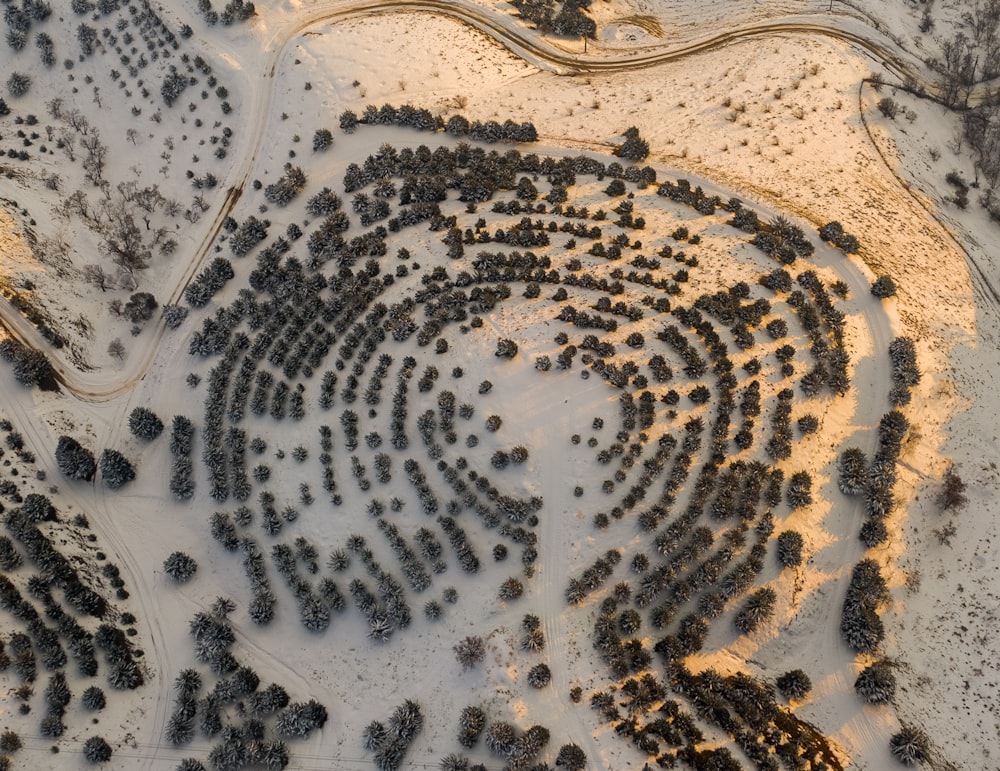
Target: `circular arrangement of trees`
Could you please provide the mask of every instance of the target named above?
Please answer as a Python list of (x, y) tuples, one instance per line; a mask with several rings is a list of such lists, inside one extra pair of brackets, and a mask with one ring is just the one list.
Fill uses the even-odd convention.
[[(792, 752), (762, 730), (782, 710), (794, 739), (822, 756), (821, 738), (774, 697), (799, 700), (809, 694), (809, 677), (795, 669), (769, 684), (747, 675), (692, 674), (684, 662), (706, 645), (713, 622), (751, 635), (771, 624), (786, 578), (761, 586), (770, 559), (789, 569), (803, 566), (805, 542), (790, 520), (814, 506), (813, 472), (798, 466), (798, 444), (821, 430), (825, 401), (845, 395), (850, 384), (842, 288), (830, 269), (804, 265), (816, 248), (807, 232), (782, 215), (768, 219), (738, 199), (723, 200), (684, 179), (660, 179), (656, 170), (637, 165), (650, 150), (634, 128), (626, 130), (617, 161), (488, 151), (474, 142), (519, 136), (524, 126), (438, 120), (413, 106), (386, 106), (340, 116), (346, 133), (367, 125), (401, 125), (470, 139), (454, 147), (380, 147), (365, 160), (348, 166), (341, 186), (316, 184), (292, 163), (248, 194), (275, 219), (233, 219), (223, 230), (234, 261), (216, 260), (191, 284), (189, 354), (212, 368), (194, 384), (205, 400), (195, 445), (193, 420), (177, 415), (172, 424), (170, 489), (180, 501), (193, 497), (197, 453), (209, 479), (209, 530), (218, 547), (241, 559), (250, 594), (246, 609), (253, 623), (272, 624), (277, 604), (293, 602), (300, 622), (313, 634), (338, 634), (337, 614), (360, 612), (371, 644), (391, 645), (422, 623), (448, 623), (459, 595), (442, 577), (486, 576), (494, 588), (484, 601), (505, 609), (531, 600), (536, 570), (546, 554), (540, 524), (554, 512), (525, 480), (552, 452), (521, 443), (519, 411), (533, 394), (512, 393), (511, 382), (566, 389), (589, 378), (607, 394), (600, 416), (582, 417), (568, 446), (581, 477), (567, 481), (566, 497), (591, 509), (583, 520), (613, 539), (630, 527), (629, 547), (605, 548), (566, 578), (565, 599), (570, 606), (595, 604), (593, 642), (620, 691), (610, 702), (596, 693), (591, 705), (624, 736), (665, 765), (705, 757), (724, 768), (733, 756), (727, 747), (704, 749), (695, 729), (699, 720), (717, 725), (752, 759)], [(892, 471), (906, 426), (890, 415), (881, 432), (877, 467), (859, 450), (845, 450), (840, 460), (840, 488), (866, 497), (866, 544), (890, 538), (884, 514), (892, 510)], [(877, 570), (859, 566), (841, 620), (841, 633), (855, 650), (872, 653), (882, 640)], [(490, 751), (510, 762), (536, 757), (548, 734), (463, 712), (463, 742), (485, 733)], [(551, 679), (543, 624), (529, 611), (514, 638), (529, 687), (544, 688)], [(719, 260), (717, 232), (726, 227), (751, 248), (741, 258), (748, 275), (711, 289), (707, 269)], [(373, 724), (362, 739), (381, 767), (396, 767), (404, 750), (387, 727)], [(486, 662), (486, 639), (472, 628), (453, 648), (461, 670)], [(919, 380), (912, 347), (900, 341), (891, 353), (899, 387), (909, 389)], [(516, 314), (556, 326), (541, 339), (498, 322)], [(858, 246), (837, 222), (826, 225), (819, 238), (849, 253)], [(152, 439), (159, 419), (139, 407), (129, 422), (137, 436)], [(246, 282), (229, 304), (209, 313), (208, 302), (226, 282)], [(172, 554), (163, 568), (175, 580), (188, 580), (197, 567)], [(338, 512), (330, 530), (313, 528), (318, 506)], [(333, 133), (318, 128), (312, 140), (316, 152), (331, 146)], [(221, 632), (207, 623), (195, 641), (200, 651)], [(579, 748), (566, 744), (562, 765), (580, 768)], [(412, 229), (426, 230), (433, 249), (415, 248)], [(594, 181), (600, 203), (577, 198), (577, 191)], [(463, 767), (463, 755), (451, 754), (449, 766)]]

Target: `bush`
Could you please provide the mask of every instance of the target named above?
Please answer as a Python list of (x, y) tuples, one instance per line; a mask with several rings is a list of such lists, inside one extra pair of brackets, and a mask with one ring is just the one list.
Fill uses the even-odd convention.
[(480, 636), (467, 636), (453, 647), (457, 660), (462, 666), (464, 670), (472, 668), (484, 660), (486, 652), (485, 643), (484, 639)]
[(769, 587), (764, 587), (751, 594), (738, 612), (734, 620), (736, 628), (743, 633), (750, 633), (754, 631), (773, 614), (776, 598), (776, 592)]
[(132, 434), (142, 439), (150, 441), (156, 438), (160, 435), (164, 428), (163, 423), (157, 415), (146, 407), (136, 407), (131, 413), (129, 417), (129, 428)]
[(800, 669), (795, 669), (785, 673), (778, 677), (776, 681), (777, 688), (786, 699), (800, 699), (807, 695), (811, 689), (811, 682), (809, 677)]
[(179, 328), (188, 315), (188, 309), (182, 306), (173, 304), (163, 305), (162, 313), (165, 326), (169, 329), (174, 330)]
[(540, 663), (530, 668), (527, 678), (528, 685), (536, 689), (543, 688), (549, 684), (551, 680), (551, 671), (547, 664)]
[(779, 535), (777, 539), (777, 557), (780, 564), (785, 567), (796, 567), (802, 563), (802, 551), (804, 543), (803, 538), (797, 531), (791, 530), (786, 530)]
[(195, 575), (198, 567), (196, 561), (188, 555), (182, 552), (178, 551), (171, 554), (163, 563), (164, 571), (172, 578), (179, 583), (184, 583), (188, 581)]
[(476, 706), (468, 706), (463, 709), (460, 716), (458, 740), (461, 746), (465, 748), (472, 748), (477, 742), (479, 737), (486, 725), (486, 716), (483, 710)]
[(859, 495), (867, 490), (868, 468), (868, 460), (864, 452), (858, 448), (848, 448), (841, 453), (838, 464), (839, 477), (838, 484), (840, 491), (846, 495)]
[(315, 131), (313, 139), (313, 151), (323, 151), (333, 145), (333, 136), (329, 129), (322, 128)]
[(119, 489), (135, 478), (135, 471), (133, 466), (124, 455), (114, 449), (105, 449), (100, 458), (100, 469), (105, 485), (112, 489)]
[(95, 764), (107, 762), (112, 757), (112, 749), (105, 739), (97, 735), (86, 740), (83, 747), (83, 753), (86, 760), (91, 764)]
[(649, 153), (649, 146), (647, 142), (641, 138), (638, 129), (634, 126), (628, 128), (624, 133), (625, 141), (615, 150), (615, 155), (636, 162), (641, 161), (648, 157)]
[(58, 467), (63, 474), (71, 479), (86, 481), (92, 481), (97, 468), (93, 453), (80, 445), (78, 441), (71, 437), (63, 435), (59, 438), (55, 454), (55, 459)]
[(884, 299), (895, 296), (897, 292), (897, 288), (892, 278), (887, 275), (880, 275), (871, 286), (871, 294), (877, 298)]
[(786, 493), (786, 495), (790, 508), (797, 509), (806, 506), (812, 503), (812, 495), (811, 491), (812, 481), (810, 474), (804, 470), (796, 473), (790, 477)]
[(895, 119), (898, 113), (898, 105), (891, 97), (883, 97), (878, 103), (878, 108), (883, 116), (891, 120)]
[(887, 704), (893, 700), (896, 690), (896, 679), (890, 664), (884, 661), (877, 661), (861, 671), (855, 681), (854, 686), (856, 692), (870, 704)]
[(90, 686), (82, 692), (81, 703), (85, 709), (92, 711), (98, 711), (103, 709), (106, 705), (106, 698), (102, 689), (96, 686)]
[(912, 765), (925, 762), (929, 759), (930, 749), (928, 737), (921, 729), (910, 727), (905, 727), (890, 739), (890, 750), (893, 756), (904, 765)]
[(555, 764), (566, 769), (566, 771), (581, 771), (586, 768), (587, 762), (587, 758), (586, 754), (578, 745), (570, 743), (562, 746), (559, 751)]
[(24, 96), (29, 92), (31, 85), (31, 80), (29, 76), (19, 72), (13, 72), (7, 80), (7, 88), (11, 97), (16, 98)]

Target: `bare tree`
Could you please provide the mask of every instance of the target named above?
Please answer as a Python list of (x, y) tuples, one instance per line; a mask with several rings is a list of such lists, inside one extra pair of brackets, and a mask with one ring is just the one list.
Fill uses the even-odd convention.
[(64, 151), (71, 162), (75, 162), (75, 153), (74, 148), (76, 139), (74, 135), (67, 130), (63, 129), (60, 133), (60, 148)]
[(100, 186), (103, 179), (103, 171), (108, 150), (107, 146), (100, 142), (99, 136), (96, 132), (86, 135), (81, 141), (81, 145), (87, 150), (88, 156), (83, 162), (83, 166), (87, 173), (87, 178), (96, 186)]
[(99, 264), (89, 264), (84, 266), (83, 271), (83, 276), (84, 280), (103, 291), (116, 288), (113, 278)]
[(78, 110), (75, 109), (65, 114), (66, 122), (77, 132), (83, 135), (87, 135), (90, 130), (89, 123), (84, 115)]
[(102, 218), (101, 231), (104, 238), (104, 247), (113, 261), (129, 278), (133, 288), (137, 287), (136, 273), (148, 266), (152, 253), (143, 241), (142, 234), (135, 222), (132, 209), (124, 200), (105, 202), (101, 209)]
[(62, 114), (63, 100), (60, 98), (54, 98), (46, 102), (47, 110), (53, 119), (58, 120), (62, 118)]
[(966, 483), (961, 479), (954, 466), (950, 465), (946, 471), (942, 483), (942, 487), (937, 496), (937, 503), (943, 510), (950, 511), (960, 509), (965, 506), (968, 501), (966, 493)]
[(124, 362), (126, 355), (126, 349), (120, 338), (114, 338), (109, 344), (108, 349), (108, 354)]
[(90, 209), (86, 194), (81, 190), (76, 190), (66, 198), (63, 205), (63, 209), (66, 214), (76, 214), (84, 219), (90, 219)]

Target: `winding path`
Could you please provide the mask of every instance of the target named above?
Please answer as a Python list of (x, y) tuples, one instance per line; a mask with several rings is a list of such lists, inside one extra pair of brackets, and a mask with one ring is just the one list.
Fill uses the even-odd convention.
[[(463, 22), (485, 34), (536, 67), (561, 75), (626, 72), (652, 67), (741, 41), (765, 36), (802, 34), (827, 36), (845, 42), (873, 58), (903, 82), (913, 84), (932, 95), (939, 90), (918, 57), (900, 48), (895, 42), (855, 18), (843, 16), (794, 16), (778, 22), (757, 23), (699, 38), (675, 46), (641, 50), (610, 56), (583, 56), (560, 51), (510, 17), (493, 15), (468, 0), (339, 0), (318, 4), (292, 23), (277, 30), (264, 42), (257, 81), (269, 81), (265, 87), (255, 89), (246, 110), (250, 116), (245, 153), (230, 171), (222, 187), (226, 193), (180, 279), (167, 298), (168, 303), (180, 303), (184, 290), (209, 255), (227, 217), (231, 214), (251, 176), (260, 150), (266, 140), (271, 106), (277, 85), (274, 81), (277, 66), (290, 43), (311, 26), (378, 14), (404, 12), (432, 12)], [(72, 364), (51, 355), (51, 348), (34, 327), (4, 299), (0, 301), (0, 324), (25, 345), (49, 353), (57, 380), (63, 388), (82, 401), (103, 402), (119, 397), (144, 378), (157, 355), (166, 327), (160, 319), (130, 358), (122, 378), (115, 382), (77, 370)], [(988, 294), (998, 296), (995, 289), (987, 282)], [(989, 84), (981, 84), (979, 94), (988, 89)]]

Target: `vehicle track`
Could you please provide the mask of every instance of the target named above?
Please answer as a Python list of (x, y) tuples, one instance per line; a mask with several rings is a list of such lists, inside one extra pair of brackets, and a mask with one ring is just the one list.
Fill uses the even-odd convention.
[[(776, 35), (821, 35), (845, 42), (875, 59), (905, 83), (912, 84), (933, 98), (940, 91), (917, 57), (905, 51), (880, 32), (863, 33), (845, 28), (849, 19), (825, 16), (752, 24), (675, 46), (604, 58), (584, 57), (555, 49), (520, 26), (510, 17), (496, 17), (464, 0), (353, 0), (318, 4), (305, 17), (286, 28), (278, 30), (264, 46), (262, 77), (271, 82), (267, 87), (253, 90), (253, 94), (263, 93), (251, 108), (252, 124), (248, 149), (226, 179), (227, 193), (177, 285), (169, 294), (169, 302), (180, 302), (185, 289), (212, 250), (226, 217), (232, 212), (245, 187), (264, 142), (275, 89), (274, 78), (279, 61), (290, 43), (311, 26), (378, 14), (404, 12), (432, 12), (457, 20), (487, 35), (533, 65), (560, 75), (609, 74), (639, 70), (678, 60), (744, 40)], [(88, 377), (63, 360), (50, 356), (57, 381), (66, 390), (82, 401), (101, 402), (116, 398), (142, 380), (155, 359), (166, 328), (161, 319), (155, 324), (142, 349), (133, 352), (127, 373), (118, 383), (104, 383)], [(0, 300), (0, 323), (23, 344), (51, 354), (51, 348), (36, 330), (5, 300)], [(1000, 307), (1000, 296), (987, 280), (978, 265), (970, 258), (970, 264)], [(976, 96), (989, 91), (989, 83), (978, 86)]]

